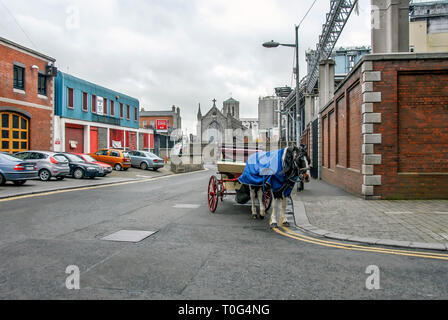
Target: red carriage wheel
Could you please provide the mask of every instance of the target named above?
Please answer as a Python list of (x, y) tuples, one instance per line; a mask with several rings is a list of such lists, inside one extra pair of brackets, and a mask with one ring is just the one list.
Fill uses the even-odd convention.
[(217, 178), (213, 175), (210, 179), (208, 189), (208, 203), (210, 211), (210, 212), (215, 213), (218, 203), (218, 193)]
[(272, 195), (271, 191), (265, 191), (263, 197), (263, 202), (265, 206), (265, 210), (268, 211), (270, 209), (272, 202)]

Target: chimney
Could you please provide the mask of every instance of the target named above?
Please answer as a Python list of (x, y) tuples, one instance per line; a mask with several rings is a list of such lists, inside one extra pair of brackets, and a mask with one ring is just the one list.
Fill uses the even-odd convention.
[(333, 98), (335, 89), (335, 61), (330, 59), (326, 60), (320, 61), (319, 68), (319, 92), (320, 110)]
[(372, 53), (384, 53), (405, 52), (409, 52), (409, 0), (371, 0), (371, 12), (372, 22), (371, 31)]

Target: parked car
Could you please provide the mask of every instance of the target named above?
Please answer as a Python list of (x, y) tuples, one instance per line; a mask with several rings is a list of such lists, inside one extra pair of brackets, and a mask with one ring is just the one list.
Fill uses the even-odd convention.
[(4, 152), (0, 152), (0, 185), (4, 185), (8, 181), (12, 181), (16, 185), (21, 185), (25, 184), (27, 180), (38, 179), (38, 172), (36, 163), (26, 162), (19, 158), (13, 155)]
[(165, 166), (165, 161), (161, 158), (154, 154), (150, 152), (144, 151), (130, 151), (128, 152), (131, 158), (131, 165), (134, 167), (138, 167), (144, 170), (151, 169), (155, 171)]
[(88, 178), (92, 178), (98, 177), (103, 175), (103, 170), (101, 166), (93, 163), (88, 163), (78, 156), (70, 153), (59, 153), (56, 155), (66, 158), (69, 163), (70, 169), (70, 175), (76, 179)]
[(115, 149), (102, 149), (94, 153), (90, 153), (89, 155), (96, 160), (102, 162), (106, 163), (112, 166), (115, 170), (119, 171), (124, 170), (128, 170), (131, 166), (131, 158), (127, 152)]
[(66, 176), (70, 174), (70, 169), (68, 161), (63, 157), (57, 156), (55, 152), (41, 151), (35, 151), (33, 150), (29, 151), (19, 152), (14, 155), (27, 162), (36, 162), (38, 170), (38, 175), (41, 181), (49, 181), (53, 176), (58, 180), (63, 180)]
[(80, 157), (85, 161), (88, 163), (93, 163), (99, 165), (103, 168), (103, 173), (102, 177), (106, 176), (112, 172), (113, 170), (112, 166), (109, 165), (105, 163), (98, 161), (87, 154), (75, 153), (74, 154)]

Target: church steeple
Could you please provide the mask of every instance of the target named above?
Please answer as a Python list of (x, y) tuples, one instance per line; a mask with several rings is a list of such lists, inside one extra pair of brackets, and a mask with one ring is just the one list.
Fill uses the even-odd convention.
[(199, 107), (197, 116), (198, 120), (201, 120), (202, 118), (201, 107), (199, 102)]

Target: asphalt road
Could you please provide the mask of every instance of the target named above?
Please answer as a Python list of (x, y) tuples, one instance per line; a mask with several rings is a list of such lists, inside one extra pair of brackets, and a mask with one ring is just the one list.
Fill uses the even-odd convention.
[[(67, 192), (0, 202), (0, 299), (251, 299), (444, 299), (448, 298), (448, 261), (371, 252), (364, 252), (328, 247), (287, 237), (269, 229), (268, 221), (251, 221), (249, 207), (236, 205), (231, 196), (220, 204), (216, 214), (210, 214), (206, 202), (206, 191), (211, 171), (161, 178), (156, 180)], [(119, 230), (158, 231), (154, 235), (137, 244), (105, 241), (100, 239)], [(66, 268), (73, 265), (80, 269), (80, 290), (66, 289)], [(367, 290), (366, 281), (370, 275), (365, 272), (369, 266), (378, 266), (380, 289)]]

